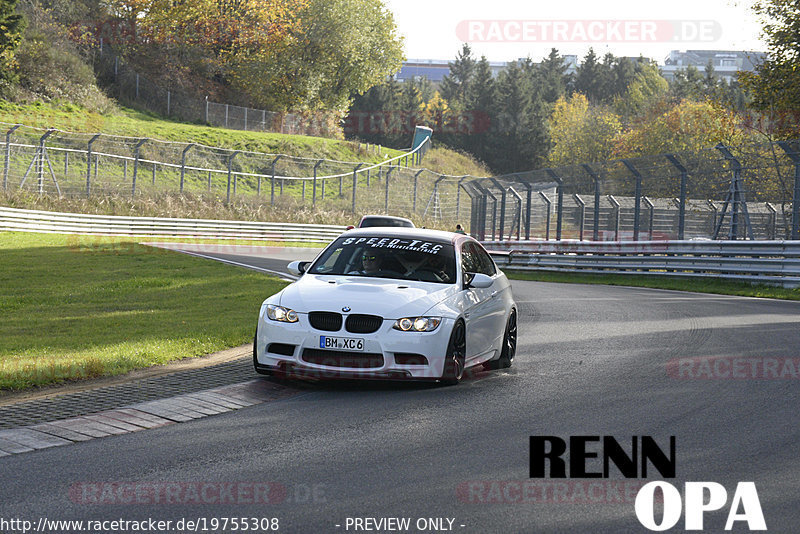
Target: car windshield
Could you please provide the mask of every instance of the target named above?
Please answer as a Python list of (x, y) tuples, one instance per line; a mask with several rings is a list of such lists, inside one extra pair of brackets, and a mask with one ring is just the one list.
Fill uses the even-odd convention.
[(341, 237), (327, 248), (307, 272), (311, 274), (340, 275), (407, 280), (449, 284), (455, 282), (455, 259), (454, 248), (452, 243), (432, 240), (395, 237), (377, 235), (357, 237)]
[(401, 219), (388, 218), (384, 217), (369, 217), (363, 219), (358, 227), (364, 228), (369, 227), (413, 227), (413, 224)]

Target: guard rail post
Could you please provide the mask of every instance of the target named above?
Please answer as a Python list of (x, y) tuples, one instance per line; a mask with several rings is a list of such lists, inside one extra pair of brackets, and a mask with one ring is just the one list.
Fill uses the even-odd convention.
[(563, 180), (551, 169), (545, 169), (548, 175), (557, 182), (557, 213), (556, 236), (556, 240), (560, 241), (562, 237), (563, 202)]
[(10, 138), (14, 131), (15, 131), (22, 126), (18, 124), (13, 126), (7, 131), (6, 136), (6, 142), (4, 164), (4, 169), (3, 188), (6, 192), (8, 188), (8, 181), (10, 162)]
[(138, 170), (140, 154), (140, 148), (149, 140), (146, 138), (139, 140), (135, 146), (134, 151), (134, 165), (132, 179), (132, 197), (134, 197), (136, 192), (136, 183), (138, 174)]
[(633, 238), (634, 241), (639, 241), (640, 218), (641, 206), (641, 194), (642, 178), (641, 174), (633, 165), (629, 160), (622, 160), (622, 162), (635, 177), (634, 221)]
[(354, 215), (356, 212), (356, 195), (358, 178), (357, 175), (359, 169), (365, 164), (360, 162), (355, 168), (353, 172), (353, 179), (352, 202), (351, 211)]
[(680, 193), (678, 206), (679, 210), (678, 239), (683, 241), (685, 233), (685, 217), (686, 205), (687, 187), (688, 171), (680, 162), (675, 155), (669, 155), (665, 156), (672, 165), (676, 167), (680, 173)]
[(791, 240), (800, 240), (800, 151), (796, 148), (798, 143), (796, 140), (793, 147), (788, 141), (783, 141), (778, 143), (789, 158), (793, 161), (795, 169), (793, 196)]
[(89, 141), (87, 145), (87, 161), (86, 184), (86, 197), (89, 198), (91, 190), (91, 169), (92, 145), (102, 134), (98, 133), (93, 136)]
[[(275, 182), (276, 168), (276, 164), (281, 157), (281, 155), (277, 155), (273, 160), (271, 164), (271, 187), (270, 206), (274, 206), (275, 196)], [(260, 187), (259, 189), (259, 195), (260, 193)]]
[[(233, 161), (236, 156), (241, 152), (239, 151), (233, 151), (230, 155), (227, 162), (227, 185), (226, 202), (229, 203), (231, 195), (232, 167)], [(235, 194), (235, 184), (234, 186), (234, 196)]]
[[(197, 146), (193, 143), (191, 143), (186, 146), (182, 152), (181, 160), (180, 181), (180, 193), (183, 194), (184, 190), (184, 184), (186, 161), (186, 156), (189, 150), (195, 146)], [(260, 183), (260, 177), (259, 180)]]
[(312, 201), (312, 206), (315, 206), (316, 202), (317, 181), (317, 177), (318, 167), (322, 164), (324, 160), (319, 160), (315, 165), (313, 169), (313, 178)]
[(600, 208), (600, 176), (587, 164), (583, 164), (582, 167), (593, 180), (594, 188), (594, 205), (593, 228), (593, 234), (592, 241), (599, 241), (599, 230)]
[(580, 214), (579, 235), (579, 240), (582, 241), (584, 240), (584, 230), (585, 212), (585, 208), (586, 204), (577, 193), (572, 196), (580, 208), (579, 216)]
[(499, 236), (498, 240), (503, 242), (503, 238), (505, 226), (505, 217), (506, 205), (507, 191), (504, 186), (499, 183), (493, 176), (490, 180), (501, 192), (500, 216), (499, 231)]

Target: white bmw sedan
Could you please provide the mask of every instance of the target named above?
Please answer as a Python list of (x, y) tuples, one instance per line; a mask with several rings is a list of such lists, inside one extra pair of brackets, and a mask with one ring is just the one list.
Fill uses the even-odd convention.
[(321, 252), (313, 262), (291, 262), (288, 269), (300, 275), (300, 279), (264, 301), (261, 306), (253, 350), (255, 371), (262, 374), (276, 373), (315, 377), (348, 378), (430, 379), (453, 385), (460, 381), (466, 368), (482, 364), (486, 368), (509, 367), (515, 355), (517, 339), (517, 311), (509, 282), (479, 242), (468, 236), (440, 231), (406, 228), (367, 228), (347, 231)]

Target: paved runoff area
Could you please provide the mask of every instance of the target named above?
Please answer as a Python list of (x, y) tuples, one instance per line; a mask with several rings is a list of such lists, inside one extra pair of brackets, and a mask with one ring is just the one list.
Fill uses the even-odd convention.
[(189, 421), (279, 399), (287, 398), (302, 392), (298, 389), (263, 378), (253, 378), (252, 358), (246, 356), (233, 361), (88, 390), (7, 404), (0, 407), (0, 457), (20, 453)]

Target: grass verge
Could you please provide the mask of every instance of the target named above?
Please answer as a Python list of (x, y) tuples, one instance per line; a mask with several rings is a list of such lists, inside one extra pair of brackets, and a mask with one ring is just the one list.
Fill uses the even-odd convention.
[(124, 238), (85, 243), (71, 236), (17, 233), (0, 233), (0, 284), (4, 288), (0, 300), (0, 392), (53, 384), (70, 380), (116, 375), (135, 369), (206, 354), (251, 341), (259, 307), (264, 298), (285, 286), (285, 282), (260, 273), (137, 244)]
[(667, 278), (657, 276), (639, 275), (592, 274), (580, 273), (550, 272), (526, 272), (503, 269), (510, 279), (549, 282), (591, 284), (611, 285), (662, 289), (693, 292), (791, 300), (800, 300), (800, 288), (791, 289), (767, 285), (716, 279)]

